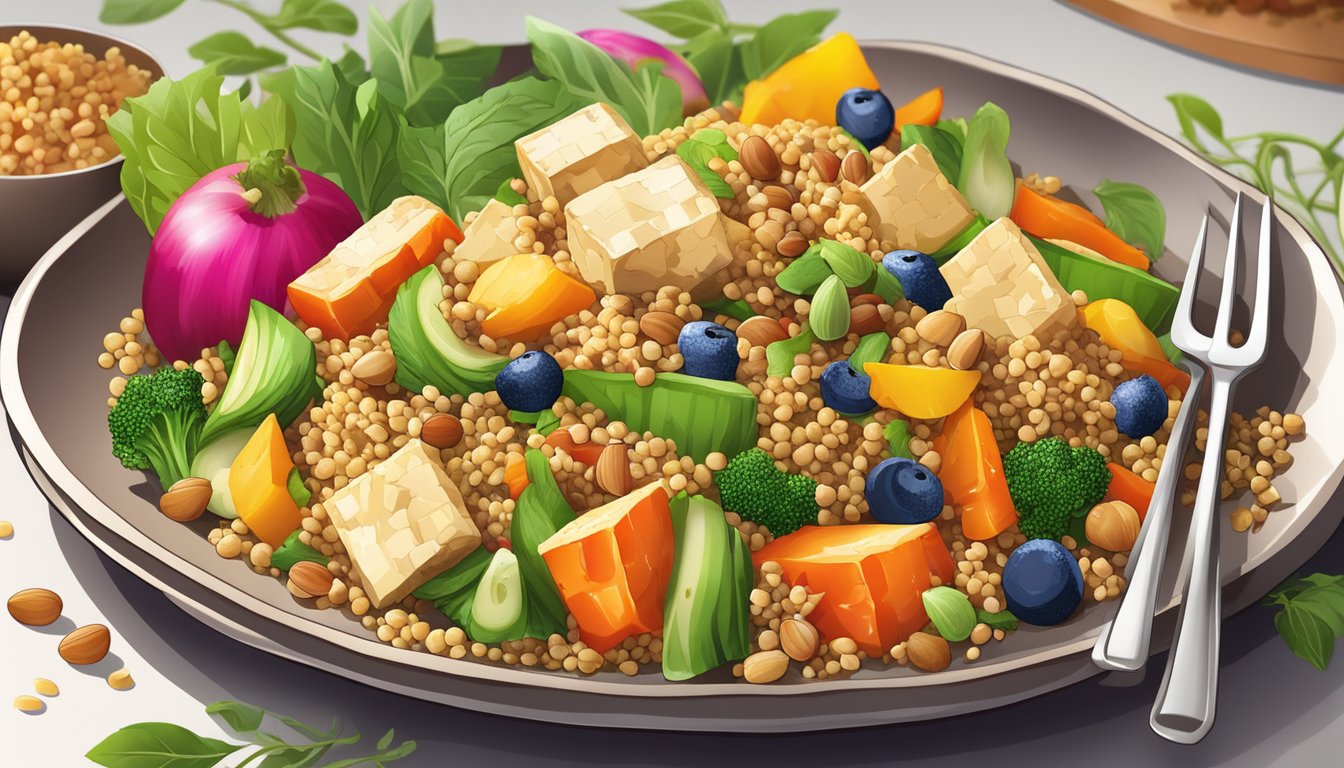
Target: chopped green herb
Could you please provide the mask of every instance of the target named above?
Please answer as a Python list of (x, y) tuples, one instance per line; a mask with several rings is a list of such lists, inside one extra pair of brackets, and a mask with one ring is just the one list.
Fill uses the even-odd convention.
[(299, 537), (300, 531), (295, 531), (289, 535), (279, 548), (272, 553), (271, 565), (282, 571), (289, 571), (298, 561), (311, 561), (325, 566), (330, 562), (328, 558), (309, 545), (302, 542)]
[(1286, 584), (1266, 597), (1264, 604), (1282, 608), (1274, 617), (1275, 627), (1291, 651), (1320, 670), (1324, 670), (1332, 658), (1335, 642), (1344, 635), (1344, 575), (1330, 575), (1315, 573)]
[(887, 333), (879, 331), (862, 336), (848, 360), (851, 367), (858, 373), (863, 373), (863, 365), (870, 362), (883, 362), (886, 358), (891, 339)]
[(1135, 184), (1105, 180), (1092, 190), (1103, 206), (1107, 227), (1132, 245), (1143, 249), (1150, 259), (1155, 260), (1162, 256), (1166, 225), (1165, 209), (1154, 193), (1145, 187)]
[(1016, 616), (1007, 610), (1002, 610), (996, 613), (991, 613), (977, 608), (976, 615), (978, 621), (987, 625), (992, 629), (1000, 629), (1006, 631), (1012, 631), (1018, 629), (1019, 621)]
[(699, 303), (702, 309), (713, 314), (726, 316), (743, 322), (757, 314), (744, 299), (731, 300), (724, 298), (719, 298)]
[(766, 346), (767, 368), (768, 375), (782, 377), (788, 376), (792, 370), (796, 356), (808, 353), (816, 337), (808, 325), (804, 324), (802, 330), (798, 335), (790, 338), (774, 342)]
[(911, 432), (909, 423), (902, 419), (896, 418), (887, 424), (883, 431), (884, 437), (888, 442), (892, 457), (897, 457), (911, 459), (915, 458), (909, 447)]

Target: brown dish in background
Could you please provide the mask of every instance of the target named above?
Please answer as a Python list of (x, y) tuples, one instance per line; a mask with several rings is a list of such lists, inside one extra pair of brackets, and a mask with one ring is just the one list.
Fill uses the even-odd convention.
[(1188, 50), (1249, 67), (1332, 84), (1344, 84), (1344, 48), (1338, 43), (1344, 27), (1344, 7), (1336, 0), (1066, 0), (1071, 4), (1131, 30)]

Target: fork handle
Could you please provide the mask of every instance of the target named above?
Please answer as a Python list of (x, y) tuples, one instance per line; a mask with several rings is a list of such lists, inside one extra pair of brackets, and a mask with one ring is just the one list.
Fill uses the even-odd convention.
[(1215, 376), (1212, 384), (1209, 428), (1202, 470), (1182, 570), (1185, 587), (1178, 620), (1178, 627), (1159, 692), (1150, 716), (1150, 726), (1161, 736), (1177, 743), (1194, 744), (1205, 736), (1213, 724), (1216, 705), (1221, 625), (1221, 604), (1219, 538), (1220, 489), (1223, 473), (1223, 447), (1229, 407), (1234, 381)]
[(1191, 381), (1174, 423), (1163, 465), (1159, 473), (1145, 518), (1143, 531), (1135, 545), (1125, 576), (1127, 583), (1119, 608), (1110, 625), (1104, 629), (1093, 651), (1093, 662), (1105, 669), (1134, 672), (1146, 664), (1149, 653), (1151, 631), (1158, 587), (1167, 552), (1172, 516), (1182, 469), (1183, 458), (1195, 420), (1205, 376), (1202, 366), (1186, 365)]

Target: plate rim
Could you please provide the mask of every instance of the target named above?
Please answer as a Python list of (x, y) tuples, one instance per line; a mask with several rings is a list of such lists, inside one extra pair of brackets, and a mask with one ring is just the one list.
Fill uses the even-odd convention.
[[(9, 417), (11, 434), (28, 452), (33, 464), (82, 512), (121, 538), (124, 543), (156, 558), (184, 578), (206, 587), (214, 595), (269, 621), (289, 622), (300, 633), (346, 651), (404, 667), (525, 689), (539, 687), (637, 699), (793, 696), (861, 689), (917, 689), (989, 678), (1088, 652), (1100, 629), (1090, 629), (1072, 641), (1034, 652), (1031, 658), (965, 667), (929, 676), (894, 676), (823, 681), (787, 686), (752, 686), (731, 682), (675, 686), (662, 683), (634, 684), (601, 677), (579, 678), (530, 669), (478, 663), (399, 649), (371, 639), (352, 638), (351, 634), (276, 608), (227, 581), (214, 577), (133, 527), (73, 474), (48, 442), (28, 405), (17, 369), (19, 332), (0, 334), (0, 395)], [(1043, 90), (1097, 112), (1179, 156), (1225, 188), (1244, 192), (1260, 202), (1264, 197), (1247, 182), (1210, 163), (1176, 140), (1084, 89), (956, 47), (929, 43), (897, 41), (862, 41), (864, 47), (902, 50), (951, 60)], [(119, 193), (66, 233), (41, 257), (15, 293), (4, 325), (18, 330), (42, 278), (69, 248), (125, 200)], [(170, 584), (130, 562), (98, 536), (92, 542), (138, 576), (165, 593), (187, 600), (192, 608), (220, 623), (236, 623), (201, 602), (184, 597)], [(1340, 280), (1320, 247), (1292, 216), (1275, 206), (1275, 217), (1314, 265), (1323, 264), (1339, 290)], [(1344, 476), (1344, 465), (1313, 486), (1324, 499), (1303, 522), (1304, 528), (1318, 518)], [(1272, 556), (1267, 554), (1249, 560), (1225, 578), (1228, 584), (1252, 572)], [(44, 495), (69, 520), (73, 514), (43, 489)], [(1168, 611), (1179, 603), (1179, 595), (1156, 612)], [(348, 669), (323, 669), (349, 678)], [(287, 653), (283, 657), (303, 662), (301, 655)]]

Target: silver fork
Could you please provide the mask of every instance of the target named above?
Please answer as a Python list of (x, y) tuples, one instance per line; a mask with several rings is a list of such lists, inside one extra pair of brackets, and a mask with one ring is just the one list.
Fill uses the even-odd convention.
[[(1093, 662), (1100, 668), (1117, 671), (1135, 671), (1145, 666), (1148, 658), (1157, 592), (1166, 558), (1172, 517), (1183, 466), (1183, 458), (1195, 421), (1205, 376), (1204, 368), (1187, 359), (1180, 362), (1192, 378), (1175, 420), (1140, 534), (1133, 546), (1125, 573), (1126, 587), (1119, 607), (1111, 622), (1104, 626), (1093, 650)], [(1194, 253), (1202, 253), (1203, 237), (1202, 233)], [(1187, 295), (1194, 295), (1192, 290), (1181, 294), (1180, 301), (1187, 301)], [(1179, 303), (1177, 313), (1182, 314)]]
[(1218, 313), (1212, 337), (1196, 330), (1192, 314), (1195, 284), (1202, 267), (1209, 216), (1204, 219), (1196, 253), (1192, 257), (1170, 336), (1176, 347), (1209, 369), (1211, 381), (1208, 434), (1202, 469), (1181, 571), (1185, 585), (1175, 636), (1160, 689), (1149, 719), (1154, 731), (1170, 741), (1189, 744), (1199, 742), (1212, 727), (1216, 705), (1220, 641), (1221, 603), (1219, 541), (1223, 446), (1232, 394), (1238, 381), (1264, 359), (1268, 341), (1271, 232), (1271, 202), (1264, 202), (1255, 261), (1256, 276), (1250, 328), (1242, 345), (1235, 347), (1229, 342), (1240, 252), (1243, 197), (1239, 192), (1231, 221)]

